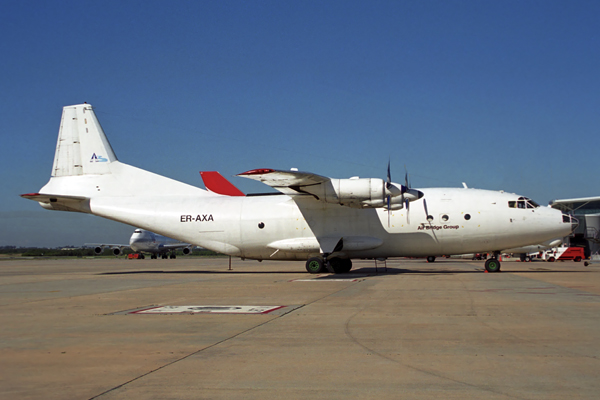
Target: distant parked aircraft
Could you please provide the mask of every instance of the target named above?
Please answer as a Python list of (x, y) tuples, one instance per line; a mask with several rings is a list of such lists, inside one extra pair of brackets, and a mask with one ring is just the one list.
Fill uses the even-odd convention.
[(103, 252), (104, 248), (108, 247), (112, 248), (114, 256), (121, 254), (123, 248), (129, 247), (134, 251), (141, 254), (140, 258), (144, 258), (143, 253), (150, 253), (152, 259), (157, 259), (160, 255), (163, 259), (170, 258), (176, 258), (175, 251), (181, 248), (185, 255), (190, 254), (192, 245), (142, 229), (136, 229), (133, 233), (130, 239), (129, 245), (103, 244), (93, 244), (95, 253), (99, 254)]

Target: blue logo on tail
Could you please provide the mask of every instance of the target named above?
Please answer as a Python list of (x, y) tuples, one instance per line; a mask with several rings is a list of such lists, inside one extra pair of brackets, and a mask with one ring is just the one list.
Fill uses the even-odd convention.
[(108, 162), (108, 159), (103, 157), (104, 156), (97, 156), (95, 152), (91, 157), (90, 162)]

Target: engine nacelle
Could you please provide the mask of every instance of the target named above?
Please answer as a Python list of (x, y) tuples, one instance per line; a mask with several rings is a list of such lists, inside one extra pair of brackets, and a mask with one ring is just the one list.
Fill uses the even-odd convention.
[(121, 254), (121, 248), (117, 247), (114, 247), (112, 250), (113, 254), (116, 256), (117, 256)]
[(191, 249), (188, 247), (186, 247), (182, 249), (183, 254), (185, 255), (189, 255), (191, 253)]
[(417, 190), (409, 189), (405, 186), (394, 183), (387, 184), (383, 179), (377, 178), (353, 178), (351, 179), (333, 179), (318, 185), (302, 187), (302, 191), (312, 194), (322, 201), (329, 203), (342, 205), (355, 208), (374, 208), (387, 207), (389, 196), (390, 209), (394, 210), (403, 208), (404, 201), (413, 201), (422, 197), (423, 193)]
[(329, 203), (345, 205), (351, 207), (360, 208), (364, 207), (363, 202), (367, 201), (374, 202), (380, 201), (383, 206), (383, 201), (385, 197), (385, 183), (382, 179), (374, 178), (359, 179), (331, 179), (330, 181), (324, 182), (318, 185), (302, 187), (302, 191), (315, 195), (319, 200)]
[(94, 248), (94, 253), (97, 254), (101, 254), (103, 252), (103, 248), (100, 246), (98, 246)]

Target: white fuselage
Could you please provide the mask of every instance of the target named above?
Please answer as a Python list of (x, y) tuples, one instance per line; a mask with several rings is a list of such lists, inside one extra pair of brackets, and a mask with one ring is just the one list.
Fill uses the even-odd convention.
[[(344, 251), (344, 256), (352, 258), (445, 255), (493, 251), (530, 244), (568, 235), (572, 228), (570, 223), (563, 221), (562, 213), (548, 207), (529, 209), (509, 208), (508, 201), (517, 199), (517, 195), (487, 190), (448, 188), (419, 189), (425, 194), (426, 206), (423, 199), (412, 202), (409, 210), (392, 211), (388, 221), (388, 212), (384, 209), (357, 209), (315, 201), (311, 196), (293, 199), (286, 195), (235, 197), (216, 195), (155, 196), (140, 203), (128, 197), (105, 197), (93, 198), (90, 203), (91, 213), (145, 228), (182, 241), (234, 256), (256, 259), (304, 259), (323, 252), (316, 238), (365, 237), (381, 239), (382, 244), (373, 249)], [(284, 247), (271, 245), (282, 240), (297, 240), (300, 245)]]

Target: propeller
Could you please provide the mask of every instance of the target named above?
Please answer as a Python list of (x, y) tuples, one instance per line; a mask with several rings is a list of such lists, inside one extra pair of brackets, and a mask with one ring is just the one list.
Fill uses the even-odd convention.
[(410, 184), (408, 180), (408, 174), (407, 170), (406, 165), (404, 165), (405, 171), (405, 184), (402, 188), (402, 203), (405, 205), (407, 214), (407, 223), (410, 224), (409, 213), (409, 207), (410, 201), (408, 200), (404, 197), (404, 193), (410, 189)]
[(388, 160), (386, 184), (385, 185), (385, 206), (388, 211), (388, 228), (391, 224), (392, 197), (400, 195), (400, 204), (393, 207), (396, 209), (406, 207), (407, 213), (407, 223), (410, 224), (409, 215), (409, 207), (410, 202), (423, 197), (423, 193), (417, 190), (411, 189), (409, 180), (408, 179), (408, 173), (405, 165), (405, 185), (394, 184), (391, 180), (390, 161)]

